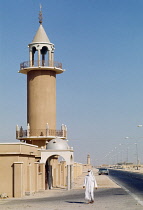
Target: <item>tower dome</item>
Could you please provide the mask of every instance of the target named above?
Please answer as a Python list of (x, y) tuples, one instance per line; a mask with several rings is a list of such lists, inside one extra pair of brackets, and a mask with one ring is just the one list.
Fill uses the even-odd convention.
[(49, 150), (47, 149), (54, 150), (66, 150), (70, 149), (69, 145), (68, 145), (67, 141), (59, 138), (54, 138), (56, 139), (52, 139), (47, 145), (46, 149)]

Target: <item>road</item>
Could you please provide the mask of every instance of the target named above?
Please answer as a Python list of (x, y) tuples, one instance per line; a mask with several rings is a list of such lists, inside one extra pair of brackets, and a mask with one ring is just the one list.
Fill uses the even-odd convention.
[[(0, 199), (0, 210), (48, 210), (46, 209), (55, 210), (72, 210), (70, 209), (79, 210), (79, 209), (86, 210), (92, 209), (97, 210), (124, 210), (143, 210), (143, 205), (137, 201), (128, 191), (121, 188), (110, 180), (108, 176), (102, 175), (100, 176), (96, 174), (96, 178), (99, 186), (97, 191), (95, 189), (95, 202), (92, 204), (87, 204), (84, 198), (84, 194), (85, 190), (82, 188), (83, 182), (85, 176), (84, 172), (83, 175), (76, 180), (74, 189), (70, 191), (63, 189), (58, 189), (48, 190), (34, 194), (29, 196), (25, 196), (24, 198), (10, 198), (4, 200)], [(112, 179), (116, 179), (117, 181), (117, 176), (114, 171), (110, 171), (110, 175)], [(123, 177), (121, 176), (118, 172), (118, 177)], [(127, 178), (126, 177), (128, 183), (128, 176)], [(121, 183), (121, 179), (119, 182)]]
[(27, 197), (20, 199), (12, 199), (4, 200), (0, 201), (0, 210), (48, 210), (46, 209), (55, 210), (72, 210), (70, 209), (79, 210), (79, 209), (86, 210), (92, 209), (97, 210), (122, 210), (142, 210), (143, 206), (142, 206), (135, 201), (128, 193), (121, 188), (99, 188), (99, 189), (95, 191), (95, 202), (92, 204), (87, 204), (84, 199), (84, 189), (81, 189), (69, 191), (61, 190), (61, 192), (57, 192), (57, 194), (55, 190), (55, 196), (52, 196), (48, 197), (48, 192), (45, 192), (45, 194), (36, 198), (35, 197), (31, 197), (27, 198)]
[(143, 205), (143, 174), (138, 173), (119, 170), (110, 170), (110, 175), (111, 179), (115, 181), (127, 192), (138, 202), (142, 205)]

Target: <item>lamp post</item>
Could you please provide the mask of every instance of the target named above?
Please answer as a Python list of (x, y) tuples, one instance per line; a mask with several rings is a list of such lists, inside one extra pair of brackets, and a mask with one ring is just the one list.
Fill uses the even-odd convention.
[(139, 163), (138, 156), (138, 147), (137, 143), (135, 143), (136, 147), (136, 157), (137, 161), (136, 159), (137, 163), (137, 171), (138, 169), (138, 161)]
[[(138, 169), (138, 161), (139, 163), (138, 156), (138, 147), (136, 142), (136, 149), (137, 161), (137, 171)], [(136, 126), (138, 127), (143, 127), (143, 125), (141, 124), (139, 125)]]
[[(128, 149), (129, 151), (128, 143), (127, 141), (127, 164), (128, 162), (129, 157), (128, 159), (129, 154), (129, 152)], [(125, 137), (125, 139), (129, 139), (129, 137)]]
[(117, 147), (115, 147), (115, 154), (116, 162), (116, 166), (118, 163), (118, 154)]
[[(122, 147), (119, 151), (120, 155), (120, 161), (122, 165)], [(122, 146), (121, 142), (119, 145), (120, 146)]]
[(128, 151), (129, 147), (127, 145), (127, 160), (126, 161), (128, 165)]
[[(137, 167), (137, 171), (139, 166), (138, 164), (139, 162), (138, 155), (138, 146), (137, 141), (134, 143), (136, 147), (136, 157)], [(125, 139), (134, 139), (130, 137), (129, 137), (125, 137)], [(128, 146), (127, 148), (127, 160), (128, 158)], [(142, 125), (138, 125), (138, 127), (142, 127)]]

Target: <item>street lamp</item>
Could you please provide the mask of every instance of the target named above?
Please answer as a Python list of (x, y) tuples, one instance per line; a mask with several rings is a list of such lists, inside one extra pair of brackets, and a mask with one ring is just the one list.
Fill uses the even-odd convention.
[(127, 145), (127, 165), (128, 163), (128, 155), (129, 157), (128, 153), (129, 147)]
[[(122, 147), (119, 151), (120, 155), (120, 160), (122, 165), (122, 151), (123, 153), (122, 149)], [(120, 146), (122, 146), (121, 142), (119, 145)]]
[[(138, 156), (138, 151), (137, 142), (136, 144), (136, 148), (137, 160), (137, 171), (138, 169), (138, 161), (139, 163)], [(143, 127), (143, 125), (141, 124), (139, 125), (136, 126), (138, 127)]]
[(136, 152), (137, 164), (137, 171), (138, 169), (138, 161), (139, 163), (138, 156), (138, 147), (137, 143), (135, 143), (136, 147)]
[[(128, 159), (129, 154), (128, 153), (129, 153), (128, 149), (129, 151), (128, 143), (127, 141), (127, 162), (128, 164), (128, 161), (129, 157)], [(125, 139), (129, 139), (129, 137), (125, 137)]]
[[(138, 155), (138, 146), (137, 142), (133, 144), (137, 145), (136, 146), (136, 157), (137, 167), (137, 171), (139, 166), (138, 164), (139, 162)], [(125, 137), (125, 139), (132, 139), (132, 137)], [(127, 148), (127, 161), (128, 159), (128, 146)], [(142, 127), (143, 125), (139, 125), (136, 127)]]

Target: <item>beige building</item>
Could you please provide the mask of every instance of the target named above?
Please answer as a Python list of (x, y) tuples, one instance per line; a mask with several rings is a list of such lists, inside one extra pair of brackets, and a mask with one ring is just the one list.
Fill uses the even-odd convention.
[[(9, 197), (22, 197), (39, 191), (44, 190), (60, 187), (64, 188), (71, 189), (73, 184), (73, 180), (77, 178), (82, 172), (82, 164), (77, 163), (73, 163), (73, 160), (71, 160), (71, 150), (66, 143), (62, 145), (62, 149), (58, 147), (61, 146), (59, 139), (56, 139), (57, 143), (53, 143), (54, 139), (49, 143), (49, 147), (48, 151), (39, 149), (38, 146), (21, 142), (17, 143), (0, 143), (0, 195), (5, 193)], [(64, 158), (59, 161), (58, 158), (60, 156)], [(51, 144), (56, 144), (56, 147)]]
[(21, 197), (27, 194), (41, 190), (45, 190), (45, 166), (44, 164), (40, 164), (37, 160), (40, 158), (40, 154), (38, 154), (37, 146), (33, 145), (29, 145), (25, 143), (1, 143), (0, 146), (0, 194), (6, 193), (8, 197)]
[(82, 169), (83, 171), (87, 171), (87, 170), (92, 168), (90, 155), (88, 153), (87, 158), (87, 164), (82, 164)]
[(29, 51), (29, 60), (20, 64), (20, 73), (27, 77), (27, 129), (23, 129), (23, 127), (16, 125), (16, 138), (21, 141), (18, 143), (0, 143), (0, 195), (6, 193), (8, 197), (21, 197), (40, 190), (51, 189), (54, 187), (66, 187), (69, 191), (72, 187), (73, 183), (73, 179), (80, 175), (82, 171), (81, 164), (74, 164), (74, 153), (73, 148), (68, 146), (67, 139), (67, 127), (63, 123), (58, 131), (56, 128), (56, 79), (57, 75), (63, 73), (64, 71), (61, 63), (54, 61), (54, 44), (51, 43), (42, 25), (42, 13), (40, 10), (39, 17), (39, 22), (40, 24), (36, 34), (32, 42), (28, 45)]
[(87, 156), (87, 164), (90, 165), (91, 165), (91, 161), (89, 153)]

